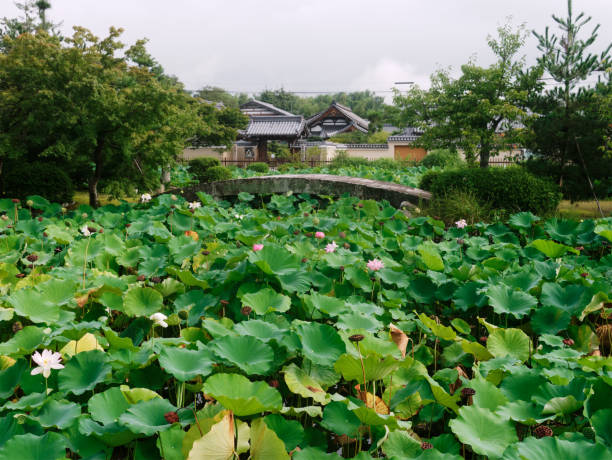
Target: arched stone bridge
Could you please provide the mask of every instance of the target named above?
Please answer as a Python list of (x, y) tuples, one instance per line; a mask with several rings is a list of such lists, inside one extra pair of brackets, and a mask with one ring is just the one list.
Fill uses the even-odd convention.
[(288, 192), (339, 196), (346, 194), (363, 199), (386, 200), (394, 207), (399, 208), (403, 206), (414, 207), (421, 200), (428, 200), (432, 197), (429, 192), (389, 182), (354, 177), (319, 174), (289, 174), (285, 175), (276, 175), (227, 180), (197, 185), (183, 190), (182, 195), (189, 200), (197, 200), (196, 192), (204, 192), (220, 199), (237, 195), (241, 192), (247, 192), (255, 195), (276, 194), (284, 194)]

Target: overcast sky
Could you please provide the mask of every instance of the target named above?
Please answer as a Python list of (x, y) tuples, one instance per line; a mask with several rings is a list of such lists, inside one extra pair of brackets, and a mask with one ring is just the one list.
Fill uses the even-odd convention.
[[(456, 69), (473, 55), (482, 66), (494, 61), (485, 41), (510, 15), (514, 24), (526, 23), (527, 27), (542, 32), (547, 24), (553, 26), (551, 14), (565, 15), (566, 0), (289, 0), (51, 0), (50, 19), (63, 22), (62, 30), (68, 34), (74, 25), (84, 26), (103, 37), (111, 25), (124, 28), (123, 42), (130, 44), (139, 38), (148, 37), (150, 53), (163, 65), (167, 73), (176, 75), (190, 90), (213, 84), (231, 90), (250, 92), (283, 87), (291, 91), (318, 91), (389, 90), (395, 81), (413, 81), (426, 86), (431, 73), (438, 68), (451, 66)], [(574, 0), (574, 9), (592, 16), (591, 26), (601, 23), (597, 51), (612, 41), (612, 0)], [(11, 0), (0, 0), (0, 16), (15, 17), (18, 11)], [(529, 62), (534, 62), (537, 55), (535, 38), (530, 36), (524, 49)]]

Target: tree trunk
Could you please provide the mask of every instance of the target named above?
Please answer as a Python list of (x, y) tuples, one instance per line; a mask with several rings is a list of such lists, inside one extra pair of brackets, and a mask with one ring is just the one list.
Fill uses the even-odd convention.
[(95, 168), (92, 175), (88, 180), (89, 196), (89, 204), (94, 208), (99, 207), (99, 198), (98, 194), (97, 187), (101, 178), (102, 172), (103, 155), (102, 154), (104, 146), (104, 139), (98, 139), (98, 143), (95, 149), (94, 154), (94, 158)]
[(482, 168), (486, 168), (489, 166), (490, 152), (490, 147), (488, 144), (484, 144), (481, 146), (480, 155), (480, 167)]
[(161, 175), (161, 183), (159, 189), (159, 193), (163, 193), (164, 192), (166, 188), (166, 184), (169, 184), (171, 179), (171, 174), (170, 169), (166, 168), (162, 168)]
[(98, 194), (97, 187), (99, 180), (94, 178), (92, 175), (89, 180), (88, 186), (89, 190), (89, 203), (93, 208), (97, 208), (99, 205), (99, 199)]

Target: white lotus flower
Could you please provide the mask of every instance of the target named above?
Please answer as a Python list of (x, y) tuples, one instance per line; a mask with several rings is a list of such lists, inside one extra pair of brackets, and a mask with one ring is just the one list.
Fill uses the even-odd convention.
[(143, 203), (147, 203), (147, 202), (151, 201), (152, 198), (150, 194), (149, 193), (145, 193), (141, 195), (141, 200)]
[(164, 328), (168, 327), (168, 323), (165, 321), (168, 317), (162, 313), (158, 312), (153, 314), (148, 318), (154, 322), (154, 326), (160, 326)]
[(60, 353), (52, 351), (44, 348), (41, 355), (37, 350), (32, 356), (33, 361), (39, 365), (31, 371), (31, 375), (36, 375), (42, 373), (44, 378), (47, 379), (50, 375), (52, 369), (61, 369), (65, 367), (60, 363), (62, 358)]
[(189, 209), (196, 209), (201, 207), (201, 203), (200, 202), (194, 201), (189, 203)]
[(83, 235), (87, 237), (88, 237), (92, 234), (89, 230), (87, 226), (88, 225), (84, 225), (80, 230)]

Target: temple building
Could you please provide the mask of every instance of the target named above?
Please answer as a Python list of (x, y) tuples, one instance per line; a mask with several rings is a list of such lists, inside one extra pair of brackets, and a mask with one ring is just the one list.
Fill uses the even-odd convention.
[(401, 134), (390, 136), (387, 143), (379, 144), (342, 144), (331, 142), (328, 140), (338, 134), (357, 131), (368, 134), (369, 122), (356, 114), (348, 107), (334, 101), (329, 107), (307, 119), (300, 115), (296, 115), (262, 101), (252, 99), (240, 106), (240, 110), (250, 118), (246, 128), (238, 132), (238, 139), (230, 150), (214, 146), (210, 147), (186, 148), (182, 158), (186, 160), (204, 156), (215, 156), (228, 164), (235, 164), (241, 166), (245, 163), (255, 161), (265, 162), (273, 158), (268, 153), (268, 142), (272, 141), (286, 143), (292, 153), (298, 154), (304, 160), (308, 157), (307, 153), (314, 149), (318, 152), (316, 160), (328, 161), (333, 159), (339, 151), (345, 151), (349, 156), (364, 157), (370, 159), (390, 158), (400, 160), (421, 160), (427, 153), (424, 149), (416, 148), (412, 145), (421, 133), (412, 128), (408, 128)]
[(324, 139), (328, 139), (339, 134), (348, 132), (357, 131), (368, 134), (369, 122), (352, 112), (349, 108), (334, 101), (328, 108), (309, 118), (306, 122), (312, 136)]

